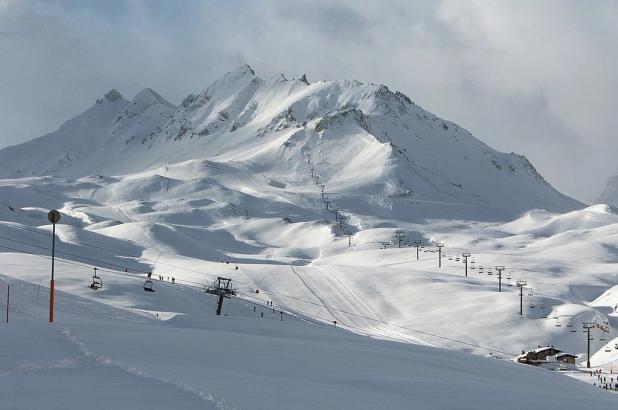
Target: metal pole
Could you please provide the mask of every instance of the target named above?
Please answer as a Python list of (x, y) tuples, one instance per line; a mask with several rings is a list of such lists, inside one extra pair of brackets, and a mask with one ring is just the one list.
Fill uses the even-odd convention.
[(517, 280), (516, 282), (516, 286), (520, 287), (520, 295), (519, 293), (520, 299), (520, 315), (524, 316), (523, 315), (523, 288), (526, 284), (527, 286), (527, 281), (523, 280)]
[(52, 256), (51, 269), (50, 292), (50, 298), (49, 321), (50, 323), (54, 321), (54, 296), (55, 286), (54, 273), (55, 251), (55, 228), (56, 224), (53, 222), (52, 243)]
[(439, 254), (439, 268), (441, 268), (441, 264), (442, 256), (441, 258), (442, 252), (442, 247), (445, 245), (439, 245), (441, 244), (437, 245)]
[(592, 328), (596, 326), (595, 323), (591, 322), (586, 322), (582, 324), (587, 334), (587, 368), (591, 368), (590, 357), (590, 341), (592, 340), (590, 336), (590, 332)]
[(590, 328), (588, 328), (587, 331), (587, 368), (589, 368), (591, 367), (590, 360), (590, 340), (591, 342), (590, 333)]
[(523, 286), (520, 286), (520, 315), (524, 316), (523, 315)]
[(218, 301), (217, 306), (216, 315), (221, 315), (221, 314), (223, 303), (224, 296), (221, 294), (219, 295), (218, 296)]
[(10, 286), (11, 285), (7, 284), (7, 294), (6, 313), (6, 323), (9, 323), (9, 313), (10, 295)]
[(472, 255), (469, 253), (463, 253), (462, 256), (464, 258), (465, 270), (465, 277), (468, 277), (468, 258)]
[(497, 277), (498, 275), (499, 285), (499, 292), (501, 292), (501, 287), (502, 273), (505, 269), (505, 267), (501, 265), (499, 265), (495, 266), (495, 268), (498, 272)]

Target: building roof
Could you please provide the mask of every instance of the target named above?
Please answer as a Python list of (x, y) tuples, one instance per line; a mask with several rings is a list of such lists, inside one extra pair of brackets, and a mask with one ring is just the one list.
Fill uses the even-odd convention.
[(558, 352), (560, 352), (562, 351), (552, 346), (547, 346), (545, 347), (541, 347), (534, 350), (533, 352), (538, 353), (548, 350), (554, 350)]
[(576, 355), (564, 352), (563, 352), (561, 353), (556, 354), (556, 357), (560, 357), (569, 356), (575, 358), (579, 357)]

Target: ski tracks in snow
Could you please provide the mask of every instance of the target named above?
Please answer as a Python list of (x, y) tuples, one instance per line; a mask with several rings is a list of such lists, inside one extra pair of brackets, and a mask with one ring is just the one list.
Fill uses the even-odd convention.
[(110, 367), (117, 368), (133, 376), (147, 379), (156, 383), (171, 385), (183, 392), (194, 395), (203, 400), (213, 403), (218, 409), (225, 410), (234, 410), (235, 408), (230, 406), (222, 399), (216, 397), (210, 393), (205, 393), (191, 386), (176, 380), (166, 378), (156, 377), (134, 367), (120, 363), (92, 352), (67, 329), (64, 329), (61, 333), (65, 340), (76, 346), (81, 355), (78, 359), (64, 359), (56, 363), (51, 363), (43, 366), (31, 365), (20, 366), (16, 371), (29, 371), (52, 370), (55, 368), (104, 367)]

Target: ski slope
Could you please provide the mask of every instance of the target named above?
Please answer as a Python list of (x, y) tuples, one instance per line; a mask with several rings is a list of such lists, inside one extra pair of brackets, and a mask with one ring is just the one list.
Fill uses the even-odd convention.
[(84, 270), (76, 266), (58, 265), (61, 292), (57, 294), (56, 323), (46, 323), (48, 290), (31, 282), (46, 275), (46, 259), (40, 256), (4, 254), (3, 261), (9, 266), (29, 267), (21, 272), (27, 281), (1, 275), (0, 286), (11, 285), (12, 304), (9, 323), (2, 324), (0, 383), (4, 409), (124, 408), (145, 409), (169, 408), (274, 409), (354, 408), (359, 409), (392, 408), (453, 409), (492, 408), (497, 405), (509, 409), (544, 407), (574, 409), (587, 405), (597, 409), (615, 405), (615, 395), (602, 394), (590, 386), (555, 373), (488, 357), (481, 357), (415, 344), (390, 342), (361, 336), (330, 326), (321, 325), (286, 314), (283, 321), (266, 306), (235, 298), (225, 303), (225, 316), (216, 317), (213, 313), (215, 299), (190, 286), (157, 281), (154, 295), (141, 291), (141, 278), (118, 272), (104, 272), (104, 289), (94, 292), (83, 285)]
[[(618, 269), (618, 213), (610, 205), (584, 205), (555, 191), (523, 156), (496, 152), (458, 126), (427, 112), (404, 96), (385, 87), (353, 81), (313, 82), (276, 77), (264, 81), (245, 65), (174, 107), (150, 89), (127, 101), (115, 90), (53, 133), (25, 144), (0, 150), (0, 302), (6, 309), (5, 286), (11, 285), (10, 323), (2, 328), (2, 392), (8, 408), (165, 408), (309, 409), (320, 408), (411, 408), (433, 409), (538, 408), (615, 407), (617, 395), (588, 385), (596, 381), (581, 368), (587, 358), (582, 323), (594, 322), (591, 363), (607, 373), (618, 366)], [(512, 358), (539, 345), (552, 345), (578, 356), (577, 365), (559, 373), (517, 364)], [(52, 229), (46, 217), (49, 209), (59, 209), (63, 218), (56, 227), (57, 324), (46, 324)], [(222, 317), (213, 315), (215, 300), (202, 291), (219, 276), (231, 279), (237, 296), (225, 301)], [(100, 291), (89, 289), (95, 266), (104, 284)], [(151, 271), (155, 292), (144, 292), (142, 285)], [(525, 280), (521, 314), (517, 281)], [(466, 277), (462, 253), (471, 253)], [(505, 265), (499, 288), (496, 265)], [(442, 260), (438, 260), (437, 244), (443, 244)]]

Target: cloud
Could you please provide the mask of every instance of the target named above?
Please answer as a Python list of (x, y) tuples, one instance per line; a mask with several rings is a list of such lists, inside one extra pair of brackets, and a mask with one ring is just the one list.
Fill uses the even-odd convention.
[(263, 77), (284, 71), (289, 77), (307, 73), (310, 79), (352, 78), (386, 85), (402, 91), (424, 107), (469, 129), (473, 134), (498, 149), (526, 154), (554, 186), (585, 201), (597, 195), (607, 177), (617, 169), (612, 160), (618, 149), (612, 118), (618, 104), (618, 3), (611, 1), (457, 1), (300, 0), (294, 2), (279, 0), (184, 1), (180, 3), (161, 1), (82, 1), (10, 2), (0, 0), (0, 88), (0, 108), (8, 120), (0, 129), (0, 146), (43, 134), (83, 109), (109, 88), (116, 87), (130, 96), (148, 85), (174, 101), (202, 89), (221, 74), (241, 64), (250, 63)]

